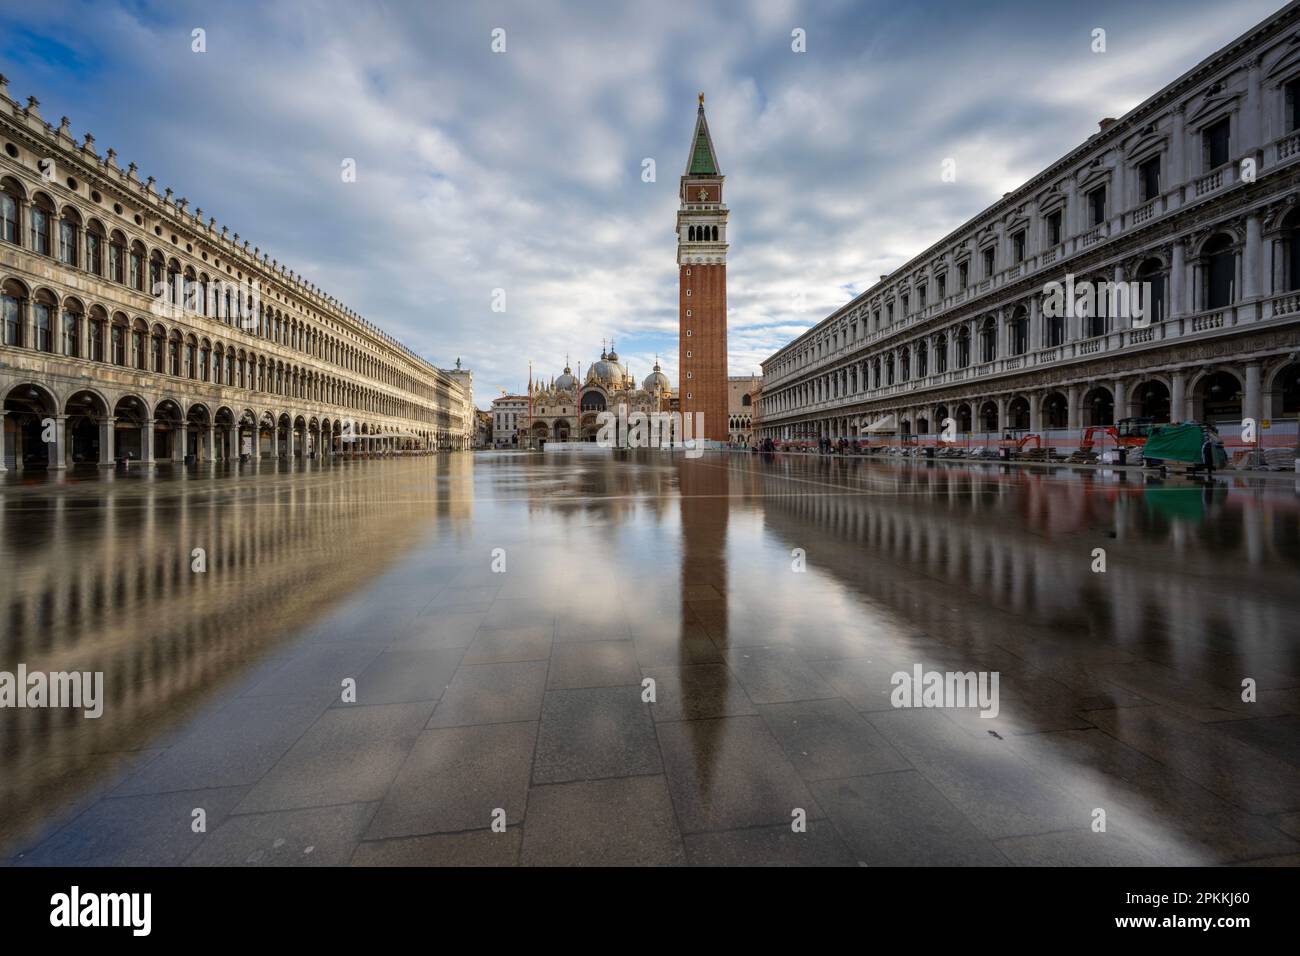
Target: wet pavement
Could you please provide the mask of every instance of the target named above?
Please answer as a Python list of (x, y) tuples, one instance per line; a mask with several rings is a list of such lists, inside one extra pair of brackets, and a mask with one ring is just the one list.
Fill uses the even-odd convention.
[[(0, 857), (20, 865), (1087, 864), (1300, 863), (1300, 487), (1293, 481), (1229, 478), (1213, 486), (1093, 470), (711, 454), (700, 457), (573, 451), (543, 454), (483, 453), (402, 460), (236, 466), (6, 480), (0, 485), (0, 672), (103, 671), (105, 703), (98, 720), (69, 709), (0, 708)], [(895, 707), (895, 675), (922, 672), (998, 674), (997, 716), (964, 705)]]

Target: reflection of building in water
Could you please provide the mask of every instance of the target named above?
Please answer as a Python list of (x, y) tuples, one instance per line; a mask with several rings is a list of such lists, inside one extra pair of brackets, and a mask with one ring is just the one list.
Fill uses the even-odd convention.
[[(795, 546), (808, 547), (809, 565), (841, 580), (900, 615), (910, 625), (976, 650), (1008, 645), (1024, 637), (1044, 649), (1059, 641), (1086, 641), (1094, 650), (1119, 649), (1170, 661), (1212, 665), (1224, 655), (1247, 654), (1294, 674), (1294, 607), (1277, 598), (1291, 593), (1300, 556), (1300, 521), (1295, 500), (1240, 486), (1211, 491), (1188, 485), (1119, 479), (1109, 483), (1089, 473), (1073, 481), (1020, 471), (1003, 473), (952, 467), (865, 469), (843, 462), (827, 462), (826, 480), (845, 489), (844, 494), (791, 494), (779, 459), (759, 484), (768, 527)], [(1106, 573), (1091, 572), (1093, 548), (1106, 549)]]
[[(762, 435), (775, 439), (942, 433), (949, 419), (959, 434), (1033, 433), (1073, 448), (1081, 429), (1139, 415), (1160, 422), (1193, 420), (1228, 425), (1246, 417), (1272, 421), (1279, 445), (1294, 445), (1300, 406), (1300, 206), (1300, 54), (1295, 45), (1300, 6), (1292, 4), (1208, 58), (1117, 120), (1104, 119), (1092, 137), (771, 355), (763, 364)], [(1100, 308), (1058, 310), (1048, 295), (1047, 284), (1098, 293)], [(1139, 292), (1139, 301), (1109, 294), (1112, 282)]]
[[(135, 479), (6, 490), (0, 517), (0, 644), (0, 670), (104, 672), (104, 716), (86, 720), (78, 710), (0, 709), (0, 846), (46, 816), (61, 797), (80, 792), (128, 752), (141, 750), (275, 653), (278, 647), (394, 564), (436, 518), (462, 524), (472, 511), (472, 490), (461, 478), (472, 463), (468, 456), (447, 456), (392, 464), (348, 466), (368, 470), (364, 480), (339, 481), (333, 467), (317, 465), (291, 475), (263, 474), (259, 481), (163, 482)], [(191, 571), (194, 548), (205, 549), (206, 573)]]

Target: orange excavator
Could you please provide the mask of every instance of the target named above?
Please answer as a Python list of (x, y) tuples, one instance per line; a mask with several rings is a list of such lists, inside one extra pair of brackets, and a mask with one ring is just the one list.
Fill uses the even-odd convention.
[(1102, 434), (1111, 441), (1106, 442), (1114, 447), (1140, 448), (1145, 445), (1155, 423), (1152, 417), (1132, 417), (1119, 420), (1118, 426), (1090, 426), (1085, 429), (1080, 449), (1087, 452), (1093, 449), (1095, 435)]

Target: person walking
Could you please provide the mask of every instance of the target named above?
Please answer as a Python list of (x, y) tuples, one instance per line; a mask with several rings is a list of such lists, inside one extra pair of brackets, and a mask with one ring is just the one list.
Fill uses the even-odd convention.
[(1213, 480), (1214, 468), (1214, 441), (1210, 431), (1207, 428), (1204, 433), (1205, 439), (1202, 448), (1202, 457), (1205, 468), (1207, 481)]

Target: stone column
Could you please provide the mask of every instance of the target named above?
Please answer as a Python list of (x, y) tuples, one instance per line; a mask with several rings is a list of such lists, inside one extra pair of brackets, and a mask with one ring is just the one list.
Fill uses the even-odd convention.
[[(6, 411), (0, 407), (0, 475), (8, 471), (5, 462), (5, 421)], [(18, 452), (15, 447), (15, 454)]]
[[(1120, 332), (1131, 327), (1132, 308), (1135, 303), (1126, 295), (1124, 299), (1126, 306), (1126, 315), (1112, 314), (1109, 326), (1111, 331)], [(1113, 283), (1117, 287), (1126, 282), (1124, 271), (1122, 265), (1115, 265), (1113, 273)], [(1118, 302), (1118, 296), (1111, 296), (1107, 304), (1108, 310), (1112, 302)], [(1119, 310), (1110, 310), (1112, 313)]]
[(206, 429), (206, 439), (204, 460), (211, 462), (216, 461), (215, 446), (216, 434), (214, 425), (209, 423)]
[(142, 463), (148, 465), (154, 463), (154, 430), (155, 420), (151, 418), (146, 418), (143, 423), (142, 440)]
[(292, 461), (294, 457), (295, 433), (294, 427), (292, 421), (286, 431), (286, 456), (288, 460)]
[(66, 438), (67, 416), (63, 415), (57, 415), (52, 417), (55, 425), (54, 436), (54, 441), (47, 443), (48, 468), (54, 470), (66, 469)]
[(1255, 419), (1257, 433), (1264, 415), (1263, 411), (1261, 385), (1261, 366), (1259, 362), (1248, 362), (1245, 367), (1245, 393), (1243, 405), (1243, 417)]
[(1185, 122), (1184, 108), (1178, 105), (1172, 112), (1171, 123), (1169, 167), (1171, 181), (1165, 188), (1164, 192), (1170, 192), (1172, 188), (1186, 183), (1187, 177), (1184, 160), (1185, 144), (1184, 126)]
[(1248, 300), (1257, 297), (1260, 293), (1260, 272), (1262, 241), (1260, 220), (1257, 213), (1252, 212), (1246, 218), (1246, 239), (1242, 262), (1242, 299)]
[(1041, 408), (1043, 399), (1043, 395), (1039, 393), (1030, 393), (1025, 396), (1029, 403), (1029, 428), (1032, 433), (1041, 433), (1042, 429), (1042, 423)]
[(1076, 385), (1070, 385), (1066, 391), (1068, 405), (1067, 418), (1067, 427), (1071, 430), (1081, 429), (1081, 415), (1080, 402), (1081, 398), (1080, 387)]
[(37, 342), (33, 308), (30, 299), (22, 298), (18, 300), (19, 316), (20, 342), (22, 347), (33, 351), (37, 349)]
[(115, 430), (116, 418), (108, 417), (100, 421), (100, 466), (114, 466), (115, 452)]
[(1184, 241), (1178, 240), (1173, 247), (1169, 287), (1168, 306), (1169, 318), (1177, 318), (1184, 314), (1187, 310), (1185, 302), (1186, 286), (1186, 246)]
[(1112, 389), (1114, 401), (1113, 406), (1113, 419), (1117, 425), (1120, 418), (1130, 417), (1128, 389), (1126, 383), (1117, 378), (1112, 384)]
[(1176, 370), (1171, 375), (1172, 382), (1170, 411), (1171, 421), (1175, 423), (1186, 421), (1189, 417), (1186, 413), (1186, 398), (1185, 389), (1186, 381), (1185, 372), (1181, 370)]
[(183, 462), (185, 457), (186, 451), (188, 431), (188, 427), (186, 423), (182, 422), (179, 428), (172, 431), (172, 462)]

